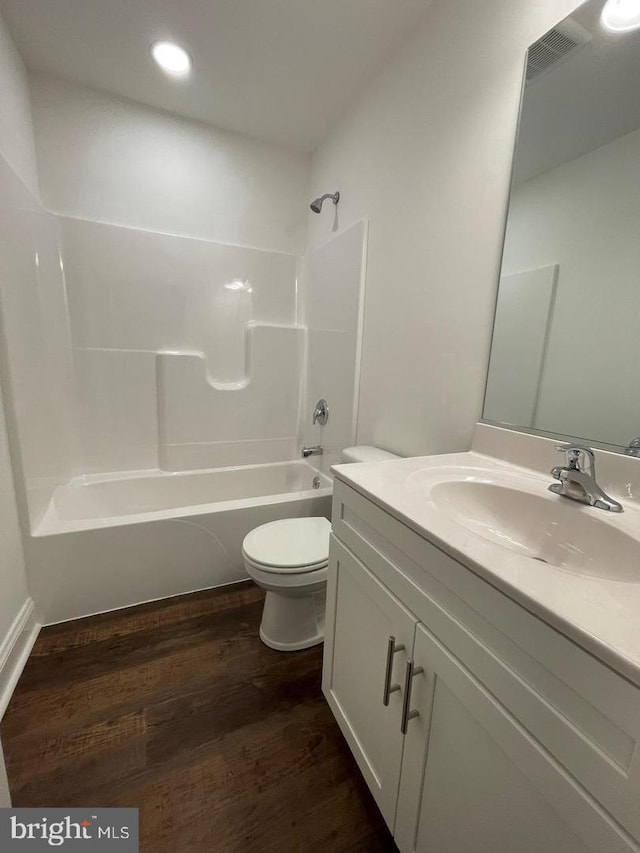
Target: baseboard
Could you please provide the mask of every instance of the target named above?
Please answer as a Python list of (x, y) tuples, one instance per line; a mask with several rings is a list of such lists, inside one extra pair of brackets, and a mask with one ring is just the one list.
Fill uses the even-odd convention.
[(41, 626), (36, 619), (33, 599), (28, 598), (17, 615), (8, 633), (0, 645), (0, 720), (2, 718), (18, 681), (37, 638)]
[(212, 586), (201, 587), (154, 598), (146, 598), (133, 603), (88, 613), (66, 619), (42, 623), (38, 628), (52, 627), (96, 616), (114, 613), (148, 604), (196, 594), (202, 592), (217, 590), (227, 587), (235, 586), (239, 584), (248, 584), (253, 582), (250, 577), (246, 576), (235, 580)]

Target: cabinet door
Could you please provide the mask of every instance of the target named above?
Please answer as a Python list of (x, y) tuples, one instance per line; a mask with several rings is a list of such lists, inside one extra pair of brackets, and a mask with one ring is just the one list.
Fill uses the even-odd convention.
[[(404, 686), (403, 679), (408, 656), (412, 655), (416, 620), (337, 539), (331, 537), (323, 679), (323, 691), (388, 826), (393, 832), (403, 749), (403, 738), (400, 727)], [(387, 671), (391, 688), (398, 686), (389, 693), (387, 706), (383, 701)], [(390, 638), (395, 638), (395, 647), (405, 647), (392, 654), (390, 648)]]
[(614, 853), (639, 850), (635, 843), (515, 718), (432, 633), (419, 624), (414, 645), (415, 666), (425, 670), (414, 677), (410, 708), (419, 712), (408, 723), (394, 837), (402, 853), (495, 853), (502, 850), (511, 853)]

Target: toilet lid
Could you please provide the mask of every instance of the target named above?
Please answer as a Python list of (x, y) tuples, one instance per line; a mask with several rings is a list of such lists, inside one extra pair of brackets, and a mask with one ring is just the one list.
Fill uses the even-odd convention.
[(256, 528), (245, 537), (243, 544), (243, 552), (252, 562), (284, 572), (299, 572), (301, 568), (327, 564), (329, 548), (330, 523), (325, 517), (307, 517), (281, 520), (265, 524)]

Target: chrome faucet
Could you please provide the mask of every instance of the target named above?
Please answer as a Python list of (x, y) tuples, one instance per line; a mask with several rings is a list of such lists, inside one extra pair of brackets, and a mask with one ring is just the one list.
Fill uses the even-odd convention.
[(550, 485), (548, 490), (554, 493), (606, 511), (617, 512), (623, 512), (623, 506), (605, 493), (596, 482), (595, 475), (595, 456), (592, 450), (585, 446), (577, 444), (568, 444), (555, 447), (557, 451), (566, 453), (566, 465), (552, 468), (551, 474), (559, 483)]
[(329, 409), (327, 401), (323, 398), (317, 402), (313, 415), (312, 422), (315, 426), (316, 422), (323, 426), (327, 423), (329, 416)]
[(640, 437), (635, 437), (637, 438), (632, 439), (629, 444), (625, 450), (625, 454), (635, 457), (640, 457)]
[(307, 458), (311, 456), (322, 455), (323, 453), (323, 447), (319, 445), (315, 446), (307, 447), (302, 447), (302, 457)]

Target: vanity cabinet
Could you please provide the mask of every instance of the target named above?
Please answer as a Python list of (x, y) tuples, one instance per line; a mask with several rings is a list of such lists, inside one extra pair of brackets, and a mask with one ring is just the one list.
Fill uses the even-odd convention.
[[(345, 549), (335, 542), (332, 546), (331, 595), (335, 603), (332, 634), (335, 653), (332, 661), (329, 694), (333, 710), (341, 717), (343, 732), (388, 825), (393, 822), (397, 803), (403, 748), (403, 740), (397, 736), (402, 703), (400, 684), (403, 678), (407, 656), (413, 649), (417, 619), (369, 572)], [(388, 693), (388, 705), (384, 704), (385, 685)]]
[(402, 853), (535, 853), (613, 853), (640, 850), (640, 791), (636, 744), (640, 736), (640, 690), (352, 488), (336, 481), (328, 590), (323, 690), (344, 735)]

